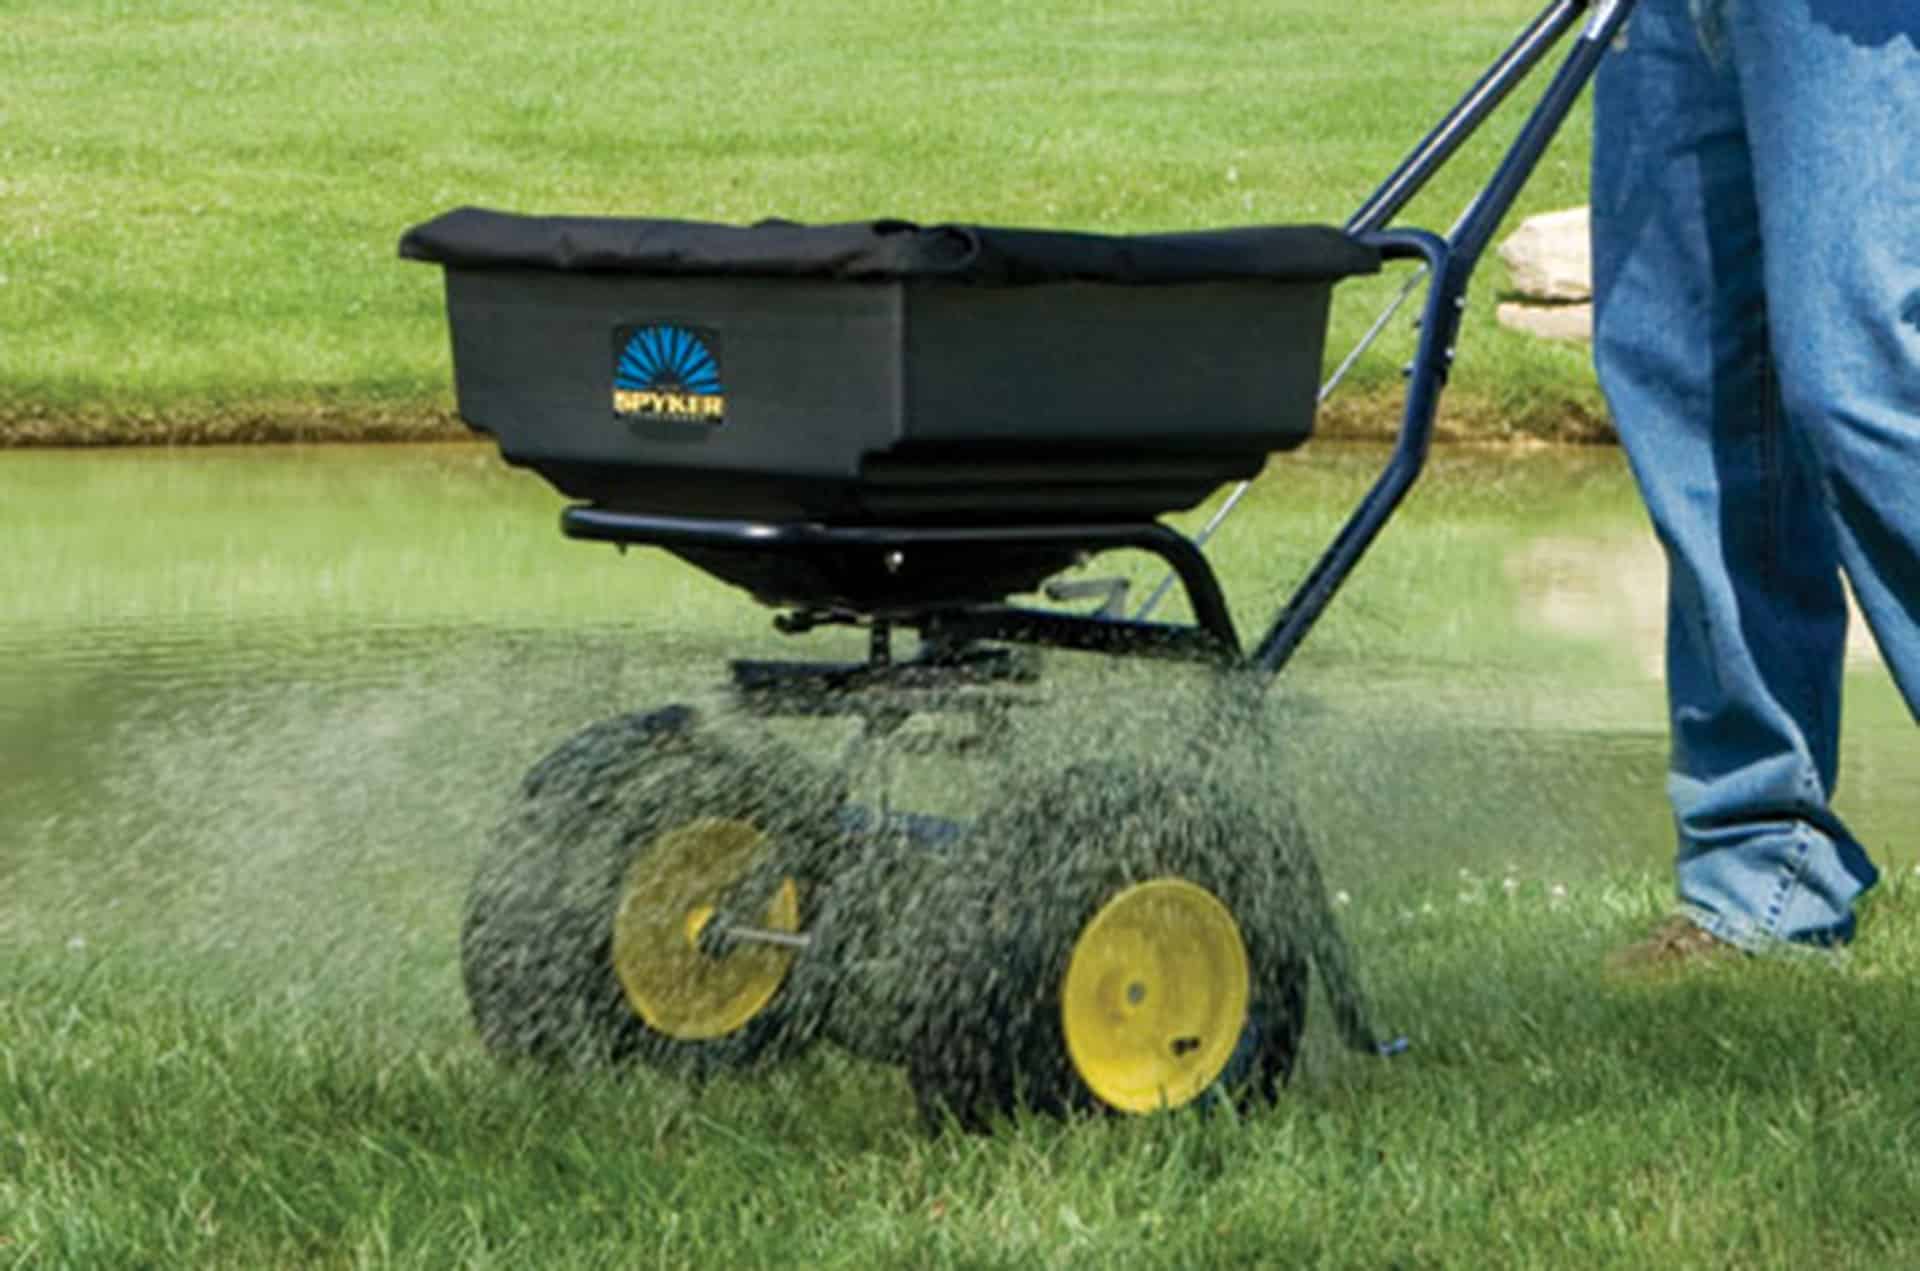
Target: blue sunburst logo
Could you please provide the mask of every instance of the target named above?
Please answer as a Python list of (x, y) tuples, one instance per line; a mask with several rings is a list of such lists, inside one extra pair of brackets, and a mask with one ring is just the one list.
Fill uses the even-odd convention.
[(724, 422), (725, 400), (722, 388), (716, 334), (702, 329), (666, 324), (619, 329), (615, 334), (616, 358), (613, 389), (614, 415), (623, 419), (716, 425)]

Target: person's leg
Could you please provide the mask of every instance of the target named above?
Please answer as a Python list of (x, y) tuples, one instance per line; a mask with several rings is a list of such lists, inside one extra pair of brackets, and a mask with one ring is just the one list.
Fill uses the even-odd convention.
[(1675, 881), (1688, 913), (1715, 936), (1751, 948), (1775, 940), (1842, 941), (1852, 933), (1851, 901), (1876, 879), (1873, 867), (1827, 804), (1837, 775), (1840, 684), (1846, 621), (1836, 547), (1807, 456), (1783, 424), (1771, 362), (1760, 221), (1737, 75), (1727, 51), (1703, 48), (1689, 0), (1641, 0), (1622, 50), (1610, 56), (1597, 81), (1593, 189), (1596, 355), (1608, 401), (1670, 566), (1667, 673), (1673, 741), (1669, 787), (1680, 837)]
[(1920, 47), (1920, 5), (1908, 0), (1744, 0), (1729, 14), (1728, 39), (1740, 69), (1762, 222), (1774, 346), (1787, 414), (1817, 455), (1823, 498), (1835, 514), (1841, 559), (1871, 628), (1910, 707), (1920, 717)]

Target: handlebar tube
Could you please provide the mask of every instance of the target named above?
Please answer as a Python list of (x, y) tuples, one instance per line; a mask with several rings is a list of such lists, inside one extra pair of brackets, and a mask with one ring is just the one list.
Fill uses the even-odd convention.
[[(1387, 259), (1422, 257), (1428, 266), (1429, 285), (1399, 433), (1387, 465), (1256, 646), (1248, 662), (1271, 683), (1383, 527), (1421, 471), (1429, 450), (1440, 393), (1450, 373), (1468, 284), (1479, 258), (1634, 7), (1634, 0), (1555, 0), (1352, 218), (1346, 231), (1379, 248)], [(1445, 238), (1424, 230), (1383, 228), (1572, 25), (1581, 11), (1590, 9), (1587, 25), (1479, 195)]]

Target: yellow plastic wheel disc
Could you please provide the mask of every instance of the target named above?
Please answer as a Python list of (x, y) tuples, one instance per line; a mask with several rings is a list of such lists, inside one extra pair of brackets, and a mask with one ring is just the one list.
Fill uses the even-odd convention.
[(1094, 914), (1075, 942), (1062, 986), (1062, 1018), (1068, 1053), (1082, 1080), (1097, 1098), (1118, 1110), (1140, 1113), (1181, 1106), (1199, 1096), (1217, 1080), (1234, 1052), (1249, 1012), (1251, 978), (1249, 961), (1239, 928), (1228, 908), (1212, 892), (1180, 878), (1160, 878), (1132, 885), (1113, 896)]
[[(765, 849), (766, 837), (747, 821), (702, 817), (661, 834), (648, 845), (629, 869), (613, 921), (612, 958), (615, 972), (630, 1004), (649, 1027), (671, 1038), (690, 1041), (714, 1039), (735, 1032), (756, 1017), (779, 991), (796, 954), (791, 948), (745, 944), (720, 957), (701, 952), (698, 940), (724, 890), (747, 874)], [(799, 924), (798, 891), (792, 878), (785, 878), (754, 925), (774, 931), (797, 932)]]

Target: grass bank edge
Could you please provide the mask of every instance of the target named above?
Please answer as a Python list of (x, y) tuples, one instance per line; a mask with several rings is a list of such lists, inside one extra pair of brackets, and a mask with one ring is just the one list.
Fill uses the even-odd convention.
[[(343, 395), (322, 400), (293, 398), (225, 400), (191, 398), (126, 408), (87, 402), (0, 401), (0, 448), (233, 445), (238, 444), (424, 442), (465, 440), (475, 436), (449, 403)], [(1470, 391), (1449, 393), (1442, 401), (1435, 434), (1443, 442), (1532, 442), (1552, 444), (1610, 444), (1616, 440), (1612, 424), (1593, 393), (1544, 395)], [(1403, 398), (1395, 388), (1366, 388), (1321, 407), (1316, 434), (1327, 441), (1389, 441), (1397, 434)]]

